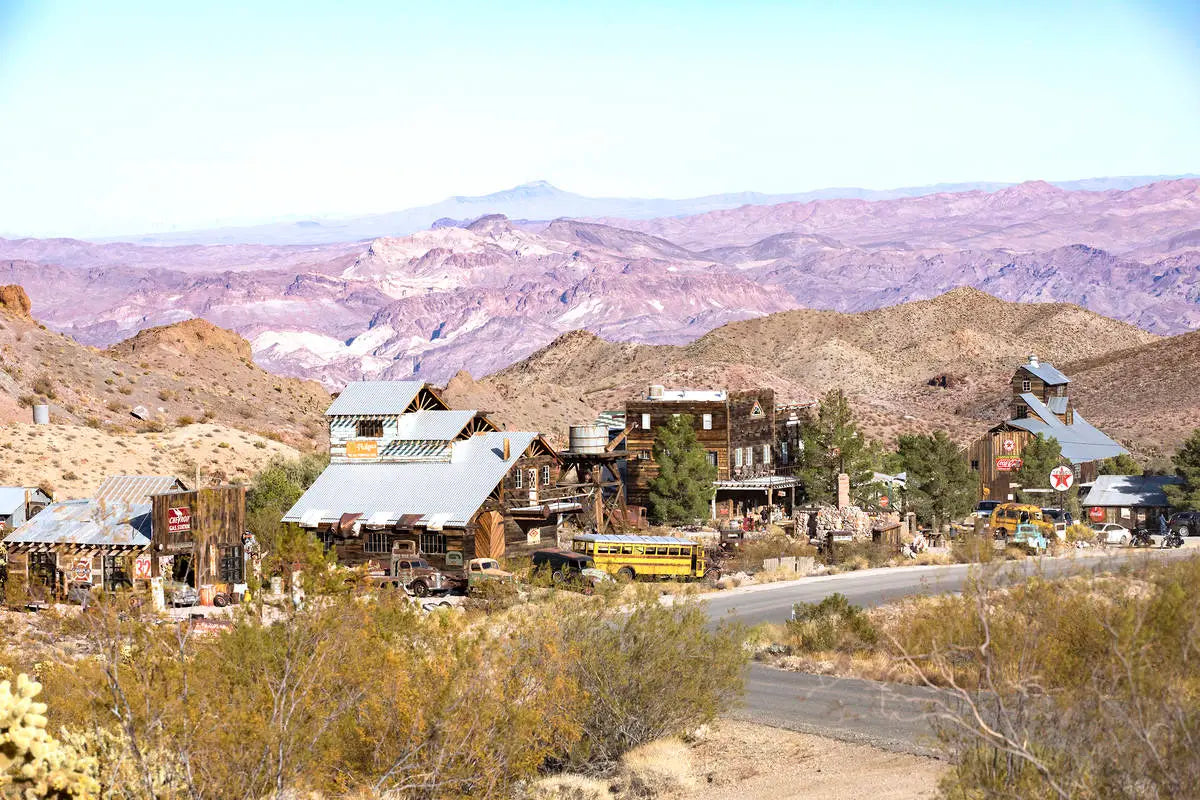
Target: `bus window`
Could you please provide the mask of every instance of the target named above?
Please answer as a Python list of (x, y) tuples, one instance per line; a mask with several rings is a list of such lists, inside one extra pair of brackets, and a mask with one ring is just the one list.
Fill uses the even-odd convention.
[(668, 554), (671, 556), (680, 556), (680, 547), (668, 547)]
[(632, 545), (623, 545), (621, 548), (621, 553), (628, 555), (634, 552)]
[(642, 545), (633, 545), (632, 551), (634, 555), (645, 555), (645, 547)]

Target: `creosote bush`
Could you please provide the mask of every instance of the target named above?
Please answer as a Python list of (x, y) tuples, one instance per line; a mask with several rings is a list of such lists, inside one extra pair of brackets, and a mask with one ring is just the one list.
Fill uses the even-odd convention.
[(794, 605), (792, 618), (786, 623), (790, 646), (801, 652), (809, 652), (833, 650), (852, 651), (864, 649), (876, 643), (878, 635), (867, 616), (860, 607), (850, 604), (847, 598), (839, 593), (833, 593), (818, 603), (799, 603)]

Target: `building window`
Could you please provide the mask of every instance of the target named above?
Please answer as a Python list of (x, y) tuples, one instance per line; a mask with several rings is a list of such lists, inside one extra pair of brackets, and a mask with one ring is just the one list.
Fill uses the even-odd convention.
[(970, 467), (972, 471), (979, 472), (979, 461), (976, 459), (972, 459), (970, 463)]
[(714, 467), (718, 467), (718, 451), (707, 451), (707, 460), (710, 465)]
[(639, 450), (637, 458), (640, 460), (650, 460), (651, 456), (651, 450)]
[(785, 465), (789, 464), (788, 457), (788, 443), (787, 439), (780, 442), (781, 463)]
[(1020, 405), (1015, 408), (1015, 418), (1020, 419), (1026, 418), (1028, 415), (1028, 409), (1025, 405)]
[(770, 445), (765, 444), (762, 446), (763, 464), (768, 466), (771, 462), (771, 450)]
[(641, 416), (641, 428), (644, 430), (651, 430), (651, 415), (648, 413), (643, 413)]
[(515, 489), (523, 489), (523, 470), (518, 469), (513, 471), (513, 484)]
[(444, 535), (440, 532), (429, 532), (428, 531), (420, 533), (420, 549), (423, 554), (429, 555), (444, 554), (446, 551), (446, 540)]
[(1032, 387), (1031, 380), (1022, 380), (1022, 392), (1030, 392)]
[(238, 545), (219, 548), (219, 570), (221, 581), (225, 583), (244, 583), (244, 562), (243, 547)]
[(702, 430), (712, 430), (712, 414), (707, 413), (702, 415)]
[(361, 419), (357, 421), (356, 432), (358, 438), (374, 438), (378, 439), (383, 437), (383, 421), (380, 419)]
[(317, 532), (317, 537), (323, 546), (323, 551), (328, 552), (334, 545), (334, 536), (331, 529), (326, 528)]
[(735, 467), (740, 469), (743, 465), (743, 452), (741, 448), (735, 448)]
[(528, 480), (529, 488), (532, 490), (537, 488), (537, 472), (536, 468), (530, 468), (528, 471)]
[(389, 538), (386, 532), (380, 531), (369, 531), (365, 533), (364, 542), (364, 552), (371, 553), (381, 554), (390, 552)]
[(543, 486), (549, 486), (551, 479), (551, 469), (549, 465), (543, 465), (541, 473), (541, 482)]

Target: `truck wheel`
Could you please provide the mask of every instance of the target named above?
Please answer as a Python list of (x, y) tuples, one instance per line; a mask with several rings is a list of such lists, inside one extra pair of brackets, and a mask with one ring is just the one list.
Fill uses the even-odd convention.
[(216, 593), (214, 596), (213, 603), (215, 607), (223, 608), (230, 604), (230, 597), (224, 593)]
[(721, 573), (719, 569), (713, 568), (707, 570), (702, 577), (709, 583), (714, 585), (721, 579)]
[(563, 580), (563, 574), (561, 570), (555, 570), (551, 576), (553, 583), (561, 583)]
[(1180, 526), (1177, 531), (1178, 534), (1181, 538), (1189, 536), (1189, 529), (1185, 526)]
[(617, 575), (618, 578), (628, 581), (633, 581), (635, 577), (635, 571), (630, 567), (623, 567), (618, 570)]
[(426, 597), (430, 594), (428, 585), (423, 581), (417, 581), (412, 584), (412, 589), (415, 595), (422, 598)]

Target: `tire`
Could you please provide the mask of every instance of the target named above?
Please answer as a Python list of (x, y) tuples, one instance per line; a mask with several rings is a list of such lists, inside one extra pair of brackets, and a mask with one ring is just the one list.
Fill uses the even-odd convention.
[(711, 568), (704, 573), (703, 578), (705, 580), (709, 583), (714, 585), (721, 579), (721, 571), (715, 568)]
[(422, 598), (429, 596), (430, 593), (428, 585), (423, 581), (419, 580), (412, 583), (412, 590), (415, 595)]
[(617, 572), (617, 578), (632, 582), (636, 576), (634, 570), (630, 567), (622, 567)]
[(1189, 529), (1185, 526), (1180, 526), (1177, 530), (1178, 535), (1182, 538), (1186, 537), (1190, 535)]
[(215, 593), (213, 601), (214, 606), (220, 608), (227, 607), (230, 603), (231, 598), (226, 593)]
[(564, 580), (564, 576), (561, 570), (554, 570), (551, 575), (552, 581), (555, 583), (560, 583)]

